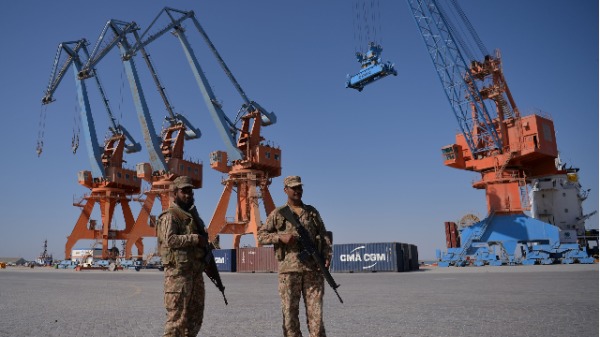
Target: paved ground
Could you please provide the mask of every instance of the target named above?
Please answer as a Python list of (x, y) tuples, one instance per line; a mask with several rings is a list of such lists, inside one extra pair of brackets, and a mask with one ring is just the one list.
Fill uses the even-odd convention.
[[(429, 268), (411, 273), (332, 274), (340, 286), (339, 291), (345, 303), (341, 305), (331, 290), (326, 293), (325, 306), (326, 328), (330, 337), (341, 336), (453, 336), (599, 336), (599, 273), (596, 265), (567, 265), (465, 268)], [(162, 273), (156, 270), (134, 271), (81, 271), (10, 267), (0, 271), (0, 337), (103, 336), (161, 336), (164, 313), (162, 305)], [(204, 325), (199, 336), (282, 336), (276, 274), (222, 273), (229, 304), (226, 308), (219, 292), (207, 278), (207, 306)]]

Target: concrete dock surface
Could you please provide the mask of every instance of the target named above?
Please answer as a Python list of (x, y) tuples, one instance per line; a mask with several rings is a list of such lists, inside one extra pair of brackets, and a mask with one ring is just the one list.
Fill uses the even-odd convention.
[[(328, 337), (407, 336), (599, 336), (599, 265), (570, 265), (445, 268), (429, 267), (414, 272), (400, 273), (331, 274), (340, 285), (338, 290), (345, 303), (341, 303), (326, 284), (325, 305), (325, 323)], [(0, 270), (0, 337), (110, 336), (162, 336), (165, 313), (163, 306), (163, 273), (157, 270), (127, 271), (84, 271), (10, 267)], [(229, 305), (225, 305), (218, 289), (205, 277), (207, 296), (204, 323), (199, 336), (261, 336), (282, 336), (281, 317), (276, 274), (221, 273)], [(300, 317), (304, 336), (308, 336), (303, 312)]]

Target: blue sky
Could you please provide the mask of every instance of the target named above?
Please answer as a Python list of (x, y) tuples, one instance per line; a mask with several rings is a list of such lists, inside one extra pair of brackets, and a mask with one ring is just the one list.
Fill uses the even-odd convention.
[[(16, 1), (4, 3), (0, 16), (0, 40), (4, 48), (0, 56), (3, 114), (4, 173), (0, 177), (0, 201), (1, 213), (0, 256), (21, 256), (32, 259), (41, 252), (44, 239), (48, 239), (49, 251), (59, 258), (64, 258), (64, 245), (81, 211), (71, 203), (88, 191), (77, 183), (77, 172), (91, 166), (83, 142), (75, 156), (70, 149), (76, 111), (76, 94), (73, 76), (69, 73), (55, 94), (56, 101), (47, 107), (44, 134), (44, 153), (38, 158), (35, 150), (40, 128), (41, 99), (47, 85), (57, 44), (85, 37), (93, 43), (109, 18), (135, 22), (145, 28), (164, 6), (193, 11), (248, 96), (278, 116), (278, 123), (262, 130), (267, 139), (282, 148), (283, 175), (273, 181), (270, 189), (277, 205), (285, 201), (281, 183), (286, 175), (301, 175), (305, 184), (304, 202), (317, 206), (337, 243), (400, 241), (418, 245), (421, 258), (430, 259), (445, 245), (443, 221), (456, 221), (468, 212), (485, 217), (485, 193), (470, 186), (477, 174), (444, 167), (439, 148), (454, 142), (458, 126), (405, 1), (380, 1), (380, 34), (384, 60), (394, 61), (398, 76), (384, 79), (359, 92), (344, 87), (346, 76), (360, 70), (355, 58), (354, 1), (183, 1), (62, 1)], [(502, 51), (504, 72), (518, 107), (525, 114), (539, 111), (553, 118), (562, 159), (580, 170), (582, 187), (593, 189), (584, 205), (585, 214), (598, 209), (598, 1), (509, 1), (495, 2), (467, 0), (460, 3), (488, 49)], [(221, 174), (209, 168), (208, 153), (225, 148), (205, 106), (179, 44), (172, 36), (165, 36), (148, 47), (173, 106), (203, 132), (203, 137), (186, 143), (186, 157), (204, 161), (204, 187), (196, 192), (196, 203), (208, 223), (221, 193)], [(116, 116), (138, 141), (143, 142), (127, 82), (115, 49), (97, 67)], [(189, 22), (187, 34), (216, 93), (230, 119), (234, 117), (242, 102)], [(148, 76), (142, 79), (157, 130), (166, 112)], [(91, 103), (101, 143), (108, 125), (105, 111), (97, 99)], [(144, 151), (126, 158), (129, 168), (148, 159)], [(598, 228), (598, 215), (588, 221), (589, 228)], [(145, 239), (146, 251), (153, 249), (154, 240)], [(142, 60), (137, 58), (139, 72), (145, 71)], [(117, 217), (114, 225), (123, 229), (123, 221)], [(223, 237), (223, 246), (230, 245), (230, 237)], [(132, 205), (135, 216), (140, 206)]]

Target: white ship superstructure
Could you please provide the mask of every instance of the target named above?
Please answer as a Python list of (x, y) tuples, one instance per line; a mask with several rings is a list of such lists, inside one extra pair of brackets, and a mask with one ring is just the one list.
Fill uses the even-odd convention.
[(596, 210), (588, 214), (584, 214), (582, 204), (587, 198), (590, 190), (583, 190), (579, 182), (578, 169), (571, 168), (567, 169), (558, 159), (557, 166), (562, 173), (532, 180), (531, 185), (531, 215), (532, 217), (559, 227), (566, 237), (560, 239), (567, 239), (570, 235), (574, 241), (577, 238), (583, 238), (586, 234), (585, 221), (590, 217), (596, 213)]

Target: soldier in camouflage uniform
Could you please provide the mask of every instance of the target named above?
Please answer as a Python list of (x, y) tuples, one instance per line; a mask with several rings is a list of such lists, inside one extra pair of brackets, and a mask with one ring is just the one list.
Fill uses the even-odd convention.
[(167, 317), (163, 336), (180, 337), (197, 336), (200, 330), (203, 319), (205, 296), (205, 288), (202, 274), (205, 268), (205, 259), (207, 243), (206, 237), (200, 234), (204, 229), (204, 222), (198, 217), (193, 218), (192, 213), (194, 206), (192, 179), (186, 176), (182, 176), (175, 179), (171, 186), (171, 190), (173, 198), (169, 208), (158, 217), (157, 228), (158, 248), (161, 254), (164, 267), (164, 302), (167, 313)]
[(259, 229), (257, 235), (259, 243), (264, 245), (273, 244), (279, 264), (279, 292), (281, 299), (281, 306), (283, 317), (283, 331), (285, 337), (302, 337), (299, 319), (299, 308), (300, 296), (304, 297), (308, 327), (310, 337), (326, 337), (323, 319), (323, 311), (324, 277), (316, 263), (312, 260), (300, 261), (299, 253), (302, 249), (297, 238), (298, 234), (293, 224), (286, 220), (279, 211), (284, 207), (290, 207), (300, 224), (305, 227), (310, 234), (311, 238), (322, 254), (326, 267), (329, 267), (332, 253), (331, 238), (327, 235), (325, 226), (319, 213), (313, 206), (307, 205), (302, 202), (303, 185), (299, 176), (290, 176), (284, 179), (284, 191), (288, 197), (287, 204), (274, 210), (268, 217), (265, 224)]

